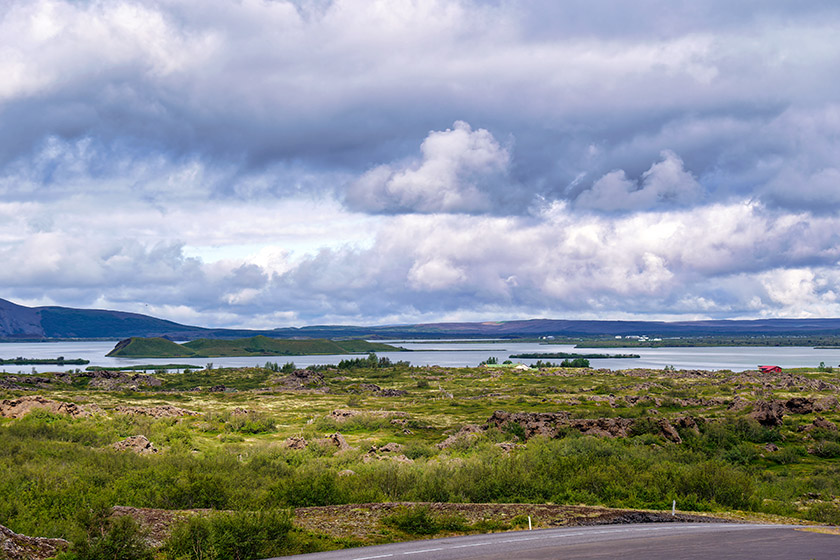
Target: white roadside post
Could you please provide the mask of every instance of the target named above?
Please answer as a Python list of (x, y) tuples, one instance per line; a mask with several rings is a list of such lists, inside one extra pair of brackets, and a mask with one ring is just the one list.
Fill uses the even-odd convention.
[(533, 529), (532, 528), (531, 516), (528, 516), (529, 531)]
[(675, 516), (675, 508), (676, 502), (677, 501), (673, 500), (672, 505), (672, 516)]

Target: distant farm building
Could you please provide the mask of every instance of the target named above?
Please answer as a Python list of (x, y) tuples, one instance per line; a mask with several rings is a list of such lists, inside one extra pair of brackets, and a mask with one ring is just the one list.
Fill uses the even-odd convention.
[(772, 365), (761, 365), (757, 367), (761, 373), (782, 373), (782, 369), (780, 366)]

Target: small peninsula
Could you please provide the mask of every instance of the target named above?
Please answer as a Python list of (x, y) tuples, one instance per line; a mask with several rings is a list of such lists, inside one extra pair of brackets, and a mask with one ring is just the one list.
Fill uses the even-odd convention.
[(372, 352), (403, 351), (405, 349), (386, 344), (370, 342), (362, 340), (294, 339), (276, 339), (260, 335), (252, 337), (228, 340), (222, 339), (198, 339), (181, 344), (162, 338), (149, 338), (133, 337), (120, 341), (107, 356), (112, 357), (137, 358), (199, 358), (265, 356), (334, 355), (341, 354), (363, 354)]

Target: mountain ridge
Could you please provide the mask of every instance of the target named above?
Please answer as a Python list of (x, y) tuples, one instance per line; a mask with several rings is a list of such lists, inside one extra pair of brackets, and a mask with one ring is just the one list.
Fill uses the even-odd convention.
[(98, 309), (81, 309), (56, 306), (26, 307), (0, 298), (0, 340), (11, 341), (91, 339), (123, 339), (133, 337), (160, 337), (172, 340), (193, 340), (197, 338), (243, 338), (260, 335), (276, 338), (475, 338), (511, 338), (553, 336), (583, 337), (640, 335), (655, 336), (721, 336), (840, 335), (840, 318), (675, 321), (677, 322), (539, 319), (509, 321), (457, 322), (375, 326), (333, 325), (317, 325), (298, 327), (286, 327), (268, 330), (213, 328), (186, 325), (137, 313)]

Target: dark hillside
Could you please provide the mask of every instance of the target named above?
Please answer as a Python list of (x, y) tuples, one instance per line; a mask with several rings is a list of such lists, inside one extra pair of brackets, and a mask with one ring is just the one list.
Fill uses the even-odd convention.
[(34, 309), (18, 305), (8, 301), (0, 299), (0, 337), (9, 339), (35, 337), (39, 338), (44, 336), (44, 333), (38, 312)]
[(334, 325), (278, 328), (273, 330), (221, 329), (185, 325), (140, 314), (106, 310), (80, 309), (53, 306), (29, 308), (0, 299), (0, 340), (86, 339), (91, 338), (123, 339), (131, 337), (160, 337), (176, 340), (249, 338), (258, 335), (284, 339), (305, 338), (345, 339), (350, 338), (409, 339), (428, 338), (533, 338), (544, 336), (567, 337), (605, 337), (635, 335), (663, 337), (684, 337), (735, 336), (750, 337), (773, 336), (823, 336), (840, 337), (840, 319), (785, 319), (690, 321), (684, 322), (640, 321), (585, 321), (540, 319), (514, 321), (373, 326)]
[(165, 336), (169, 338), (192, 338), (206, 334), (208, 329), (186, 326), (173, 322), (139, 314), (102, 310), (85, 310), (57, 307), (38, 308), (43, 330), (51, 338), (124, 338), (141, 334), (147, 336)]

